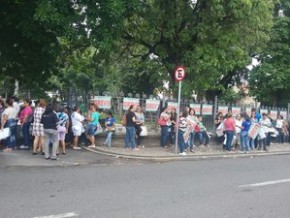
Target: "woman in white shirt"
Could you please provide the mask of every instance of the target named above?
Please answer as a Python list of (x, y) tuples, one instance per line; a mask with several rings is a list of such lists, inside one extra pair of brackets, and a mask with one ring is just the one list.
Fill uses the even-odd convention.
[(16, 133), (18, 118), (17, 120), (17, 115), (18, 115), (17, 111), (13, 106), (13, 100), (10, 98), (9, 97), (6, 101), (7, 108), (3, 111), (1, 121), (1, 129), (8, 128), (10, 129), (10, 136), (6, 138), (5, 143), (5, 144), (7, 148), (2, 151), (9, 152), (15, 149), (16, 143)]
[(75, 106), (74, 111), (71, 115), (72, 126), (73, 136), (74, 134), (73, 145), (73, 149), (75, 150), (79, 150), (82, 148), (78, 146), (78, 140), (81, 135), (84, 131), (84, 129), (83, 124), (85, 120), (84, 116), (80, 114), (80, 108), (79, 106)]

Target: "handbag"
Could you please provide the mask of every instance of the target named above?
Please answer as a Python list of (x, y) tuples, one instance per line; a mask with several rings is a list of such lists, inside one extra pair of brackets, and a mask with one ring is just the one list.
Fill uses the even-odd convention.
[(115, 126), (113, 127), (112, 127), (109, 129), (104, 130), (107, 132), (115, 132), (116, 131), (116, 127)]
[(126, 113), (122, 116), (121, 125), (126, 126), (127, 122), (126, 117)]
[(11, 134), (10, 128), (8, 126), (7, 128), (1, 129), (0, 132), (0, 140), (2, 140), (8, 138)]
[(140, 136), (148, 136), (148, 130), (146, 126), (140, 126), (142, 130), (140, 133)]
[(160, 118), (157, 120), (157, 124), (161, 126), (165, 126), (166, 125), (166, 121), (162, 118)]
[(96, 131), (95, 129), (94, 135), (97, 135), (103, 133), (103, 129), (100, 123), (98, 123), (97, 126)]

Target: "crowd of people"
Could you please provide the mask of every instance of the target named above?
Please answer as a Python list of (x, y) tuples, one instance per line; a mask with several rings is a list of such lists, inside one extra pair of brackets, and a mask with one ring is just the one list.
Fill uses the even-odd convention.
[[(217, 138), (217, 143), (223, 145), (223, 149), (227, 152), (232, 152), (232, 150), (239, 150), (242, 152), (248, 153), (254, 150), (262, 150), (267, 151), (275, 135), (275, 142), (284, 143), (289, 141), (289, 135), (288, 124), (281, 114), (279, 115), (277, 120), (273, 120), (267, 113), (259, 114), (254, 107), (250, 114), (244, 113), (233, 116), (233, 115), (230, 111), (224, 116), (222, 112), (218, 113), (215, 119), (216, 132)], [(160, 147), (168, 147), (168, 141), (172, 147), (175, 143), (175, 136), (177, 130), (177, 141), (180, 155), (187, 155), (186, 151), (195, 152), (195, 147), (200, 147), (209, 146), (211, 136), (203, 123), (203, 116), (196, 116), (194, 109), (187, 106), (178, 115), (179, 119), (177, 120), (176, 108), (170, 107), (164, 109), (159, 118), (157, 123), (161, 126)]]
[[(168, 147), (168, 141), (170, 144), (169, 146), (173, 146), (175, 143), (176, 130), (177, 132), (177, 139), (179, 150), (179, 155), (186, 155), (186, 151), (195, 152), (194, 148), (199, 147), (208, 147), (210, 142), (210, 136), (203, 122), (203, 116), (197, 116), (194, 109), (186, 105), (185, 109), (180, 112), (179, 116), (177, 115), (175, 107), (169, 107), (163, 110), (159, 117), (158, 122), (161, 128), (160, 146), (164, 148)], [(199, 144), (195, 145), (196, 138), (198, 143)]]
[[(4, 100), (0, 100), (1, 131), (9, 129), (9, 134), (4, 138), (1, 139), (1, 145), (6, 147), (2, 150), (5, 152), (11, 152), (16, 149), (31, 149), (33, 155), (41, 154), (44, 155), (45, 159), (57, 160), (60, 153), (64, 155), (66, 154), (66, 144), (69, 143), (74, 150), (79, 150), (82, 148), (78, 146), (79, 138), (91, 148), (95, 148), (96, 144), (95, 139), (96, 130), (104, 128), (100, 124), (100, 114), (98, 110), (98, 106), (92, 102), (89, 106), (88, 111), (84, 112), (81, 111), (79, 106), (75, 106), (72, 112), (69, 107), (64, 107), (58, 104), (47, 103), (44, 99), (37, 100), (34, 107), (31, 106), (31, 101), (28, 99), (23, 100), (20, 105), (18, 98), (15, 97)], [(104, 125), (105, 131), (107, 134), (105, 144), (110, 148), (112, 144), (112, 135), (115, 130), (115, 119), (111, 111), (107, 111)], [(17, 140), (16, 142), (18, 126), (21, 126), (22, 144), (18, 147)]]
[[(24, 99), (20, 105), (18, 98), (12, 97), (0, 102), (1, 130), (9, 129), (9, 136), (1, 140), (1, 145), (7, 147), (2, 151), (10, 152), (16, 149), (17, 126), (21, 126), (21, 131), (23, 140), (19, 149), (31, 149), (33, 155), (42, 153), (46, 159), (57, 160), (59, 153), (66, 155), (66, 144), (69, 143), (74, 150), (80, 150), (79, 142), (85, 143), (90, 148), (96, 148), (96, 139), (95, 135), (99, 132), (105, 131), (106, 137), (104, 145), (111, 149), (113, 136), (116, 129), (116, 121), (111, 111), (107, 111), (102, 127), (100, 123), (100, 114), (98, 106), (95, 102), (91, 102), (87, 111), (83, 112), (79, 106), (75, 106), (71, 112), (70, 107), (64, 107), (60, 105), (48, 103), (43, 99), (36, 101), (33, 108), (29, 99)], [(242, 152), (248, 153), (252, 150), (261, 149), (267, 151), (271, 143), (272, 135), (275, 134), (276, 138), (279, 143), (284, 143), (289, 141), (289, 137), (288, 124), (281, 114), (275, 122), (266, 113), (260, 114), (253, 108), (250, 114), (238, 114), (234, 117), (230, 111), (224, 116), (222, 112), (218, 113), (215, 120), (217, 143), (222, 144), (225, 151), (230, 152), (234, 149), (238, 149)], [(194, 109), (187, 106), (178, 114), (175, 107), (168, 107), (163, 109), (157, 122), (160, 126), (161, 131), (160, 138), (160, 146), (163, 148), (174, 145), (176, 140), (178, 145), (180, 155), (186, 155), (188, 151), (194, 153), (196, 147), (209, 147), (211, 137), (204, 124), (202, 116), (197, 116)], [(123, 147), (137, 151), (141, 148), (142, 138), (145, 128), (145, 117), (141, 105), (131, 105), (122, 117), (122, 123), (125, 127), (126, 131)]]

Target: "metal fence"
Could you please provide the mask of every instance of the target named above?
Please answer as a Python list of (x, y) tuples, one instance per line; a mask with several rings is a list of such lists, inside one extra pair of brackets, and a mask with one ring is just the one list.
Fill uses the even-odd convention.
[[(157, 96), (148, 96), (144, 94), (136, 94), (134, 95), (130, 93), (126, 95), (122, 92), (118, 93), (114, 93), (93, 91), (86, 92), (82, 91), (70, 90), (66, 92), (62, 91), (58, 91), (49, 93), (50, 97), (55, 101), (72, 108), (73, 106), (78, 105), (82, 106), (83, 111), (87, 109), (87, 105), (94, 99), (99, 96), (105, 96), (110, 97), (110, 104), (109, 108), (104, 108), (100, 105), (100, 111), (110, 110), (117, 116), (121, 117), (125, 110), (124, 105), (124, 99), (137, 99), (138, 104), (140, 104), (144, 110), (146, 122), (149, 122), (155, 124), (160, 114), (162, 109), (171, 106), (177, 106), (177, 99), (162, 99)], [(197, 115), (203, 116), (203, 122), (206, 127), (209, 131), (214, 131), (215, 129), (214, 121), (217, 113), (221, 111), (224, 115), (228, 112), (231, 111), (234, 115), (247, 113), (250, 114), (251, 109), (254, 108), (261, 113), (269, 113), (271, 117), (274, 121), (278, 116), (278, 115), (282, 115), (285, 119), (289, 120), (289, 112), (290, 105), (286, 108), (278, 108), (264, 107), (256, 103), (250, 104), (226, 104), (218, 100), (217, 96), (213, 102), (205, 102), (207, 101), (198, 102), (193, 99), (183, 98), (182, 97), (180, 107), (182, 111), (187, 105), (195, 109)], [(159, 101), (159, 105), (157, 111), (146, 111), (146, 105), (149, 100), (155, 100)]]

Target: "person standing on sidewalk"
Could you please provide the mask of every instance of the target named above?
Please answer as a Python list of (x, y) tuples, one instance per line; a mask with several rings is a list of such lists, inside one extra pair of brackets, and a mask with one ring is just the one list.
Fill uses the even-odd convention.
[[(41, 123), (43, 124), (44, 132), (44, 147), (45, 159), (57, 160), (57, 156), (56, 156), (58, 145), (58, 130), (57, 132), (58, 119), (56, 114), (53, 110), (53, 108), (51, 104), (48, 104), (41, 118), (40, 124)], [(50, 155), (50, 153), (49, 144), (52, 143), (52, 150)]]
[(81, 115), (80, 107), (79, 106), (75, 106), (74, 108), (74, 112), (71, 114), (72, 128), (73, 133), (74, 137), (73, 139), (73, 143), (72, 145), (74, 150), (79, 150), (82, 148), (78, 146), (78, 142), (79, 136), (81, 136), (84, 131), (83, 122), (84, 124), (85, 119), (83, 115)]
[(97, 129), (97, 126), (99, 122), (100, 113), (98, 111), (98, 106), (93, 103), (91, 103), (90, 106), (90, 112), (87, 118), (85, 119), (90, 122), (87, 125), (87, 130), (86, 135), (89, 140), (91, 144), (87, 147), (91, 148), (95, 148), (96, 147), (95, 142), (95, 136), (94, 134)]
[[(58, 132), (59, 144), (58, 151), (60, 146), (62, 149), (62, 154), (64, 155), (66, 154), (65, 137), (68, 132), (69, 124), (70, 126), (69, 118), (68, 114), (64, 112), (64, 108), (63, 106), (59, 106), (57, 114), (58, 119), (58, 121), (59, 119), (57, 128)], [(60, 151), (56, 152), (59, 153), (59, 152)]]
[(167, 142), (169, 135), (169, 127), (171, 124), (170, 118), (171, 116), (171, 108), (167, 107), (169, 108), (164, 109), (164, 110), (161, 114), (159, 119), (158, 120), (158, 124), (159, 124), (161, 128), (160, 145), (161, 147), (166, 148), (167, 146)]
[(247, 115), (245, 115), (245, 119), (242, 123), (241, 127), (241, 131), (240, 135), (241, 139), (241, 151), (243, 151), (247, 153), (249, 153), (250, 147), (249, 140), (249, 136), (248, 136), (251, 125), (251, 120), (249, 116)]
[(37, 154), (39, 152), (43, 151), (44, 134), (43, 125), (40, 121), (43, 113), (44, 113), (47, 103), (44, 99), (40, 99), (38, 103), (37, 102), (37, 106), (34, 111), (34, 116), (33, 121), (34, 119), (33, 126), (33, 134), (34, 138), (33, 147), (33, 155)]
[[(178, 139), (179, 153), (180, 151), (179, 155), (186, 155), (185, 149), (186, 145), (186, 143), (184, 139), (184, 135), (187, 130), (187, 126), (192, 124), (186, 119), (188, 115), (188, 113), (185, 109), (184, 111), (180, 113), (179, 119), (178, 130)], [(189, 133), (188, 134), (189, 136)]]
[(224, 119), (224, 124), (226, 135), (226, 150), (227, 152), (231, 152), (232, 145), (234, 137), (234, 136), (236, 133), (236, 128), (235, 121), (232, 116), (232, 113), (230, 112), (228, 112), (225, 121)]
[(128, 110), (127, 114), (126, 115), (126, 122), (127, 120), (126, 127), (125, 145), (126, 148), (129, 148), (129, 144), (131, 144), (131, 148), (134, 150), (138, 150), (140, 149), (136, 148), (135, 135), (136, 134), (135, 129), (136, 117), (135, 113), (136, 109), (136, 105), (131, 105)]
[(23, 139), (23, 143), (20, 147), (20, 149), (29, 149), (30, 143), (30, 134), (29, 129), (31, 124), (31, 120), (33, 120), (29, 118), (32, 116), (33, 116), (33, 111), (30, 105), (31, 105), (31, 101), (29, 99), (25, 99), (23, 103), (24, 107), (24, 108), (20, 113), (19, 117), (21, 126), (22, 126)]
[(145, 117), (142, 109), (140, 105), (138, 105), (135, 113), (136, 117), (135, 129), (136, 129), (137, 146), (139, 148), (141, 144), (141, 137), (140, 135), (142, 130), (141, 126), (143, 126), (144, 125)]
[(8, 128), (10, 129), (10, 135), (5, 141), (6, 149), (2, 150), (5, 152), (9, 152), (15, 149), (16, 143), (16, 131), (18, 119), (17, 118), (17, 111), (13, 106), (13, 100), (10, 98), (9, 97), (6, 101), (7, 108), (3, 111), (1, 122), (1, 129)]
[(188, 144), (189, 142), (189, 147), (191, 152), (195, 152), (194, 151), (193, 149), (197, 146), (194, 145), (195, 141), (195, 128), (198, 123), (198, 118), (196, 117), (196, 113), (194, 109), (192, 107), (189, 111), (188, 121), (189, 121), (192, 127), (192, 131), (191, 131), (189, 140)]

